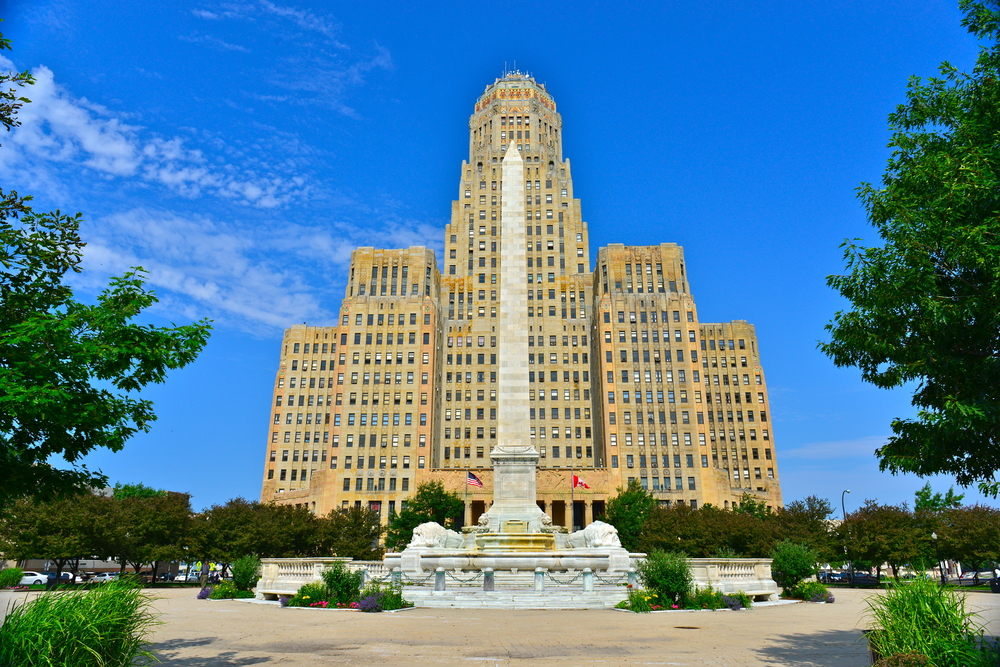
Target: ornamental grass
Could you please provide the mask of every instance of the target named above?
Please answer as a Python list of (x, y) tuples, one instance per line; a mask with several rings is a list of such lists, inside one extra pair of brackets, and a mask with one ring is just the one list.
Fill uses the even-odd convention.
[(0, 665), (7, 667), (139, 667), (156, 663), (156, 658), (148, 650), (148, 636), (156, 620), (149, 608), (150, 600), (139, 587), (129, 582), (115, 581), (92, 588), (46, 592), (34, 599), (15, 606), (0, 627)]

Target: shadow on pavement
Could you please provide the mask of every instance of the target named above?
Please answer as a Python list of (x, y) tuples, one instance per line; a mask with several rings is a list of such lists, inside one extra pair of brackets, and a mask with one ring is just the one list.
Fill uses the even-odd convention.
[(240, 667), (271, 662), (271, 657), (237, 657), (237, 653), (233, 651), (223, 651), (212, 655), (184, 656), (191, 649), (196, 649), (208, 647), (216, 641), (216, 637), (205, 637), (197, 639), (180, 639), (158, 642), (153, 645), (152, 651), (160, 660), (162, 664), (183, 667)]
[(795, 633), (772, 635), (765, 646), (753, 650), (764, 663), (795, 667), (857, 667), (870, 664), (867, 643), (860, 630), (831, 630), (811, 633)]

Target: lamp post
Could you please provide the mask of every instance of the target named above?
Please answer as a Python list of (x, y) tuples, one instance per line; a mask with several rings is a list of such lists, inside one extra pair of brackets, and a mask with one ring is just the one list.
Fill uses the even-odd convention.
[(942, 585), (946, 585), (945, 569), (940, 558), (938, 546), (938, 537), (936, 532), (932, 532), (931, 536), (934, 546), (936, 559), (938, 563), (940, 574), (941, 581)]
[[(852, 492), (849, 490), (842, 490), (842, 520), (846, 522), (845, 496), (846, 494)], [(849, 561), (850, 565), (849, 573), (850, 571), (850, 582), (853, 587), (854, 583), (854, 572), (853, 561), (852, 559)], [(845, 547), (845, 553), (846, 551), (846, 545)]]

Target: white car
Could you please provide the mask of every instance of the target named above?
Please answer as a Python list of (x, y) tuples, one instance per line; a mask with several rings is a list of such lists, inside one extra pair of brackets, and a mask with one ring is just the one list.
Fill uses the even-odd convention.
[(181, 573), (177, 575), (174, 580), (176, 582), (195, 582), (199, 581), (200, 577), (200, 573), (198, 572), (186, 573), (188, 574)]
[(41, 573), (28, 571), (24, 571), (22, 575), (19, 585), (23, 586), (36, 585), (42, 585), (47, 583), (47, 576)]
[(115, 572), (104, 572), (96, 575), (91, 581), (95, 583), (102, 583), (111, 581), (119, 577), (119, 573)]

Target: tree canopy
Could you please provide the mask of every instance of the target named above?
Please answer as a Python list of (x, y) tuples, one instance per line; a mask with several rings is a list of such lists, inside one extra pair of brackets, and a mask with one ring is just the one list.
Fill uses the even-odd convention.
[[(81, 458), (98, 447), (119, 452), (135, 433), (149, 431), (156, 418), (151, 402), (138, 396), (144, 386), (165, 381), (167, 371), (192, 363), (207, 342), (211, 328), (207, 320), (184, 326), (158, 327), (133, 321), (158, 300), (145, 283), (145, 271), (139, 266), (112, 280), (92, 304), (76, 300), (66, 278), (82, 271), (84, 243), (80, 234), (82, 215), (33, 211), (30, 196), (0, 190), (0, 508), (25, 495), (52, 497), (107, 485), (105, 476), (79, 463)], [(28, 100), (19, 92), (33, 81), (29, 73), (0, 72), (0, 122), (8, 131), (19, 124), (16, 113)], [(0, 50), (11, 48), (9, 42), (0, 35)], [(60, 459), (71, 466), (65, 469), (52, 463)]]
[(441, 481), (429, 481), (418, 486), (415, 494), (408, 499), (406, 507), (390, 519), (384, 545), (389, 549), (402, 549), (410, 542), (414, 528), (423, 523), (434, 521), (446, 527), (452, 527), (456, 518), (462, 515), (465, 506), (463, 500), (456, 494), (446, 491)]
[(893, 419), (889, 441), (877, 450), (881, 469), (895, 473), (952, 474), (963, 487), (976, 483), (995, 496), (1000, 489), (993, 475), (1000, 467), (1000, 214), (1000, 63), (1000, 12), (995, 1), (959, 0), (965, 26), (983, 45), (973, 70), (967, 74), (944, 62), (938, 78), (910, 78), (906, 99), (889, 117), (892, 153), (880, 184), (862, 183), (857, 192), (883, 244), (866, 248), (856, 239), (844, 243), (848, 273), (829, 277), (827, 282), (850, 302), (851, 308), (837, 313), (827, 328), (831, 339), (819, 346), (837, 365), (858, 367), (864, 380), (882, 388), (915, 386), (912, 399), (917, 415)]

